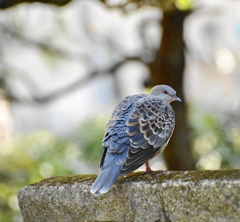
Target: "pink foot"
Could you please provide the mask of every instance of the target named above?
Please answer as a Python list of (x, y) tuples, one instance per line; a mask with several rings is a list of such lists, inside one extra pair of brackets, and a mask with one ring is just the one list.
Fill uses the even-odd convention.
[(146, 167), (146, 171), (149, 172), (153, 172), (153, 171), (150, 167), (148, 161), (145, 163)]

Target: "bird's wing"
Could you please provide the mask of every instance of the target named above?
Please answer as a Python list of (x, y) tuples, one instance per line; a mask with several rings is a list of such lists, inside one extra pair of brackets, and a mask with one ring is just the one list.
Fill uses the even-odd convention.
[(129, 96), (121, 100), (117, 106), (114, 110), (110, 119), (106, 127), (105, 134), (103, 140), (104, 151), (103, 152), (100, 164), (100, 167), (102, 167), (104, 163), (105, 157), (107, 152), (115, 155), (115, 161), (119, 161), (117, 162), (122, 165), (124, 162), (126, 158), (130, 145), (129, 137), (126, 132), (126, 122), (134, 106), (135, 102), (144, 97), (143, 93), (138, 95), (130, 96)]
[(174, 112), (171, 106), (157, 97), (148, 95), (150, 96), (142, 98), (138, 100), (135, 106), (132, 110), (126, 123), (127, 127), (126, 131), (129, 137), (131, 148), (129, 149), (127, 158), (122, 167), (121, 171), (121, 175), (131, 172), (139, 167), (154, 156), (158, 152), (164, 149), (170, 138), (174, 129), (175, 121), (175, 117)]

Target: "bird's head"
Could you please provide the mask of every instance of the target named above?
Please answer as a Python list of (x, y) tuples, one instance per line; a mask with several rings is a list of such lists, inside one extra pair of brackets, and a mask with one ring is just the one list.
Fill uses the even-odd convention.
[(181, 99), (180, 98), (176, 96), (176, 91), (174, 89), (167, 85), (156, 85), (158, 86), (154, 86), (151, 90), (150, 94), (153, 95), (157, 96), (166, 101), (169, 103), (173, 102), (171, 101), (176, 101), (181, 102)]

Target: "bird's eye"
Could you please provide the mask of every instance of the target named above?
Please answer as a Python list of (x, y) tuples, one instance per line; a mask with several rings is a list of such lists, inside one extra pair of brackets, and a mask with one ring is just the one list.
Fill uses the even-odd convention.
[(163, 91), (164, 94), (168, 94), (168, 91), (166, 90)]

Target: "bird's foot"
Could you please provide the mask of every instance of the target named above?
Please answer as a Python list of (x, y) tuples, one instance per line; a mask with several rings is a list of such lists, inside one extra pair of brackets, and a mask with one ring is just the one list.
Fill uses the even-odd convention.
[(145, 163), (146, 167), (146, 172), (153, 172), (153, 171), (150, 167), (148, 162)]

